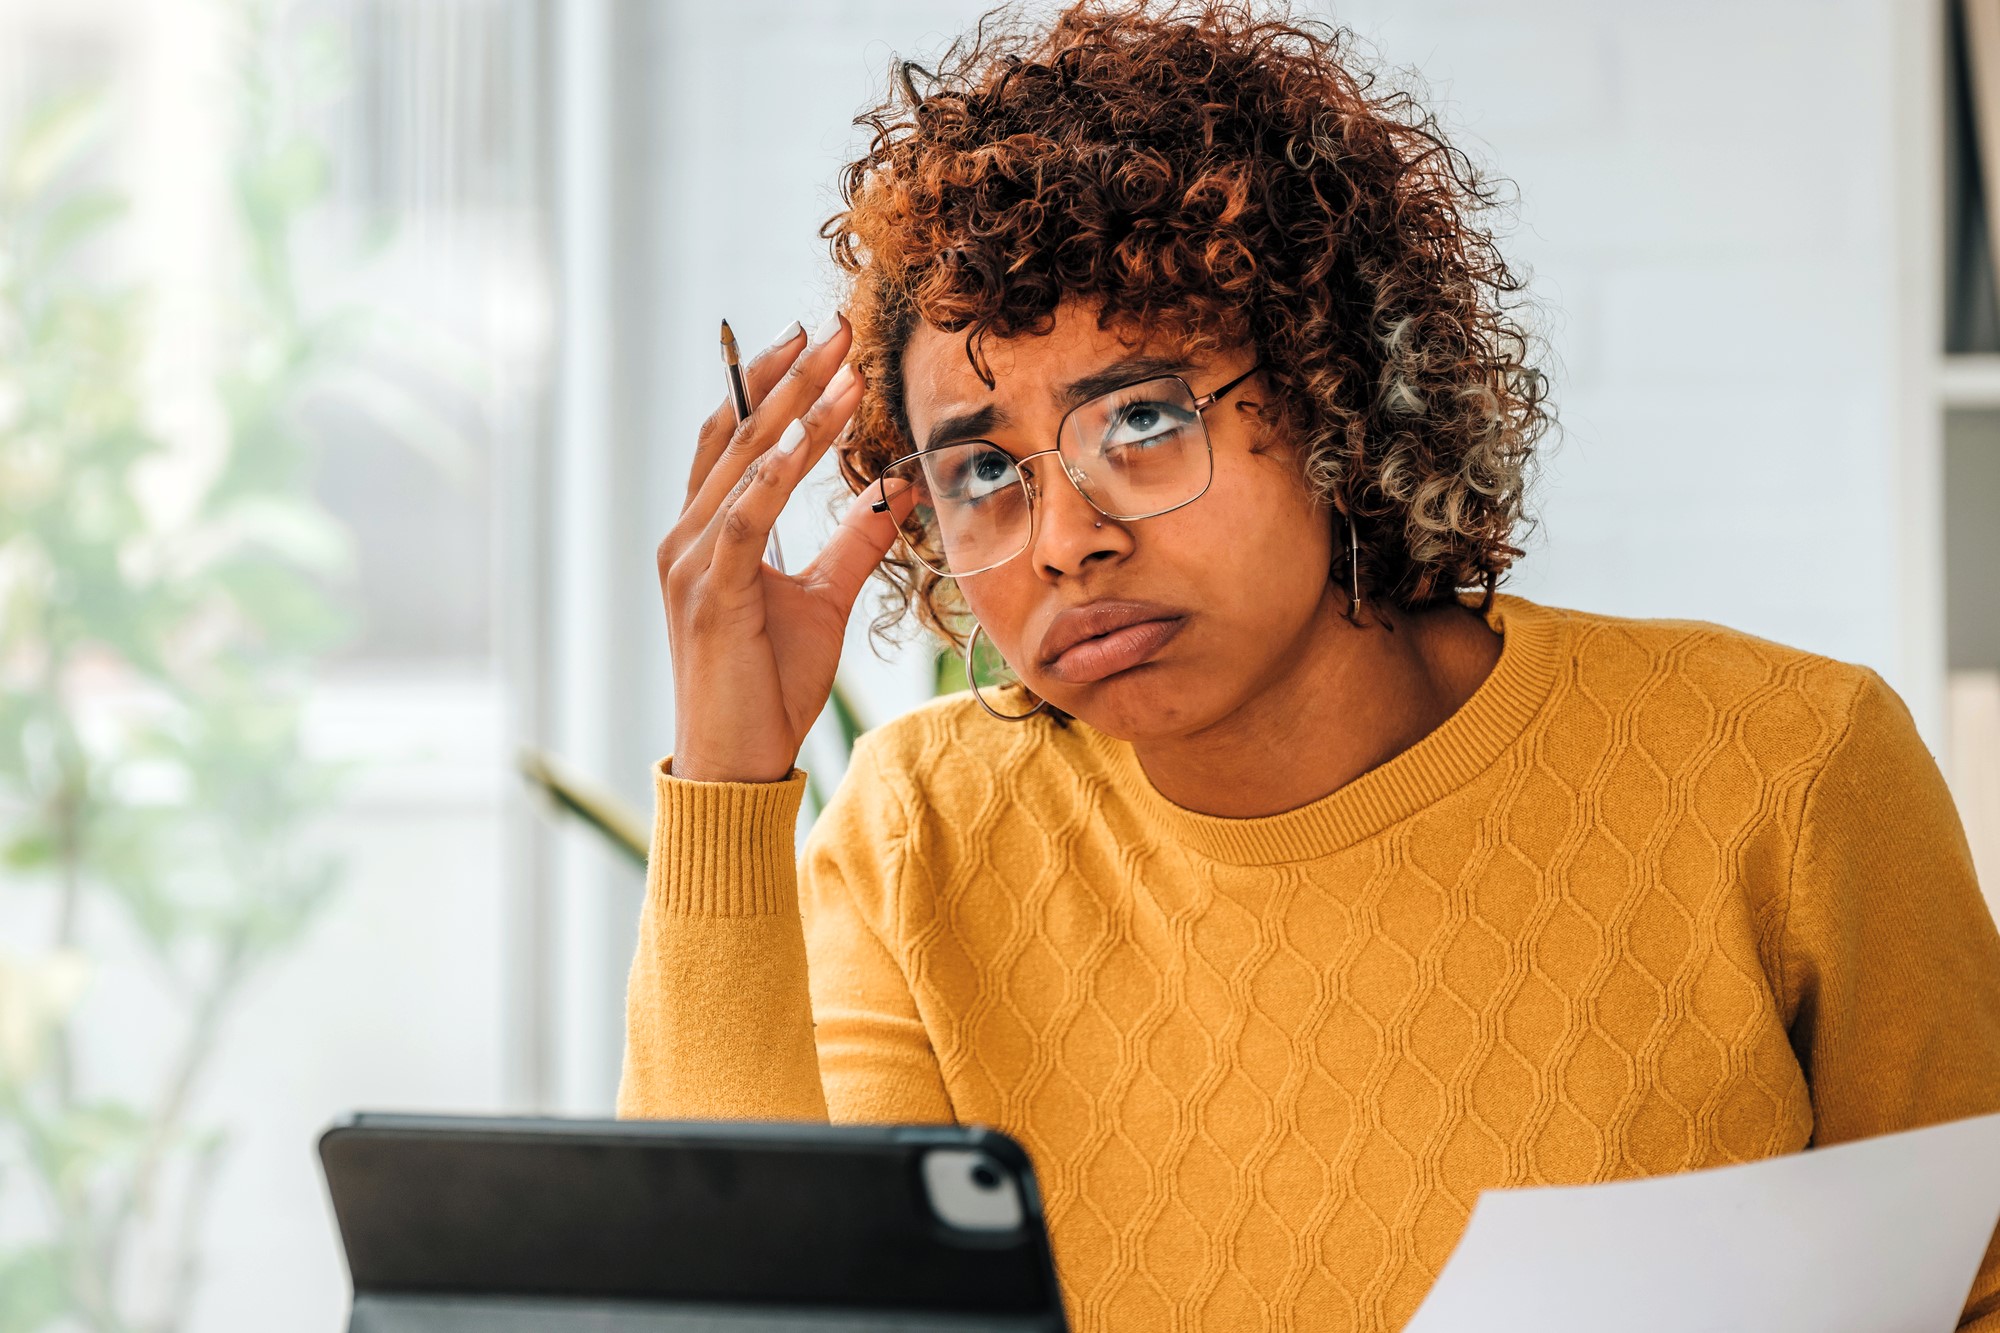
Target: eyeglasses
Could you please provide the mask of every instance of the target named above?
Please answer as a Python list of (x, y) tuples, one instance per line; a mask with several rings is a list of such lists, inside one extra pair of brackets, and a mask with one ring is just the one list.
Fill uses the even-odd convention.
[(1056, 447), (1016, 458), (988, 440), (951, 443), (901, 457), (883, 469), (872, 511), (887, 514), (893, 506), (886, 482), (904, 482), (893, 503), (908, 510), (899, 532), (914, 559), (940, 576), (961, 577), (990, 570), (1024, 552), (1033, 541), (1037, 479), (1031, 463), (1052, 453), (1059, 457), (1063, 474), (1093, 508), (1108, 518), (1125, 522), (1157, 516), (1187, 505), (1204, 494), (1212, 478), (1213, 458), (1202, 412), (1260, 370), (1260, 363), (1207, 395), (1197, 396), (1180, 376), (1153, 377), (1118, 388), (1069, 409), (1058, 425)]

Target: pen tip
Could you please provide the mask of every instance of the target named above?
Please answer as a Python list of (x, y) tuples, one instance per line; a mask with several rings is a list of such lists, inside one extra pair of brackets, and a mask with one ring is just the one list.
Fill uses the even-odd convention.
[(723, 343), (729, 344), (734, 342), (733, 333), (726, 318), (721, 321), (720, 330), (720, 338)]

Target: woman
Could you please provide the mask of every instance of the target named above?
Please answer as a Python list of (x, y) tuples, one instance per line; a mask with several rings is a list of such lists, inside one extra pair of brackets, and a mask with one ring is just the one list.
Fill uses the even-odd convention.
[[(1541, 383), (1507, 303), (1516, 284), (1479, 224), (1483, 189), (1422, 111), (1351, 70), (1336, 35), (1238, 9), (1086, 3), (1039, 30), (988, 22), (933, 73), (907, 66), (826, 232), (851, 283), (845, 318), (780, 340), (750, 370), (759, 408), (737, 429), (724, 407), (702, 430), (684, 514), (659, 551), (675, 668), (677, 750), (659, 769), (653, 855), (631, 990), (621, 1114), (985, 1122), (1016, 1134), (1035, 1156), (1072, 1321), (1079, 1329), (1396, 1328), (1420, 1303), (1482, 1189), (1681, 1172), (2000, 1109), (2000, 948), (1947, 793), (1899, 700), (1873, 673), (1703, 624), (1629, 621), (1552, 609), (1494, 592), (1517, 551), (1524, 472), (1545, 422)], [(947, 638), (988, 640), (1020, 684), (942, 699), (866, 736), (794, 870), (799, 744), (827, 698), (852, 601), (878, 567), (917, 620)], [(795, 484), (831, 448), (856, 495), (825, 553), (795, 577), (761, 564), (766, 533)], [(1967, 1326), (2000, 1330), (2000, 1253), (1975, 1286)]]

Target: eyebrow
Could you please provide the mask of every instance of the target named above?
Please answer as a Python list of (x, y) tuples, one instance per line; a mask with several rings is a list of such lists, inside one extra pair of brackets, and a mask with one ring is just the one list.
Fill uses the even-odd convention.
[(984, 438), (997, 428), (1007, 425), (1011, 420), (1005, 412), (993, 405), (986, 405), (979, 408), (945, 417), (933, 425), (927, 434), (923, 448), (927, 450), (968, 440)]
[(1126, 357), (1069, 383), (1059, 392), (1058, 399), (1065, 407), (1074, 407), (1088, 400), (1137, 382), (1158, 377), (1182, 374), (1192, 367), (1184, 358), (1167, 355), (1141, 355)]

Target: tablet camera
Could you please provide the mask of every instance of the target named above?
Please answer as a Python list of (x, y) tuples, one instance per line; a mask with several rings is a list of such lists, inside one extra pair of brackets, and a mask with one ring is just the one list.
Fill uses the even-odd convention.
[(1009, 1169), (983, 1152), (970, 1149), (937, 1148), (924, 1155), (921, 1173), (931, 1208), (940, 1221), (957, 1230), (992, 1234), (1017, 1232), (1026, 1217), (1019, 1184)]

